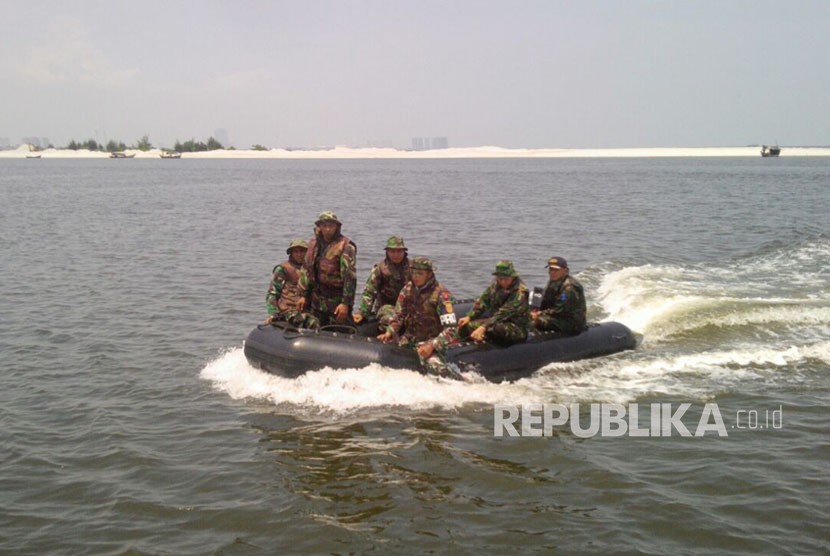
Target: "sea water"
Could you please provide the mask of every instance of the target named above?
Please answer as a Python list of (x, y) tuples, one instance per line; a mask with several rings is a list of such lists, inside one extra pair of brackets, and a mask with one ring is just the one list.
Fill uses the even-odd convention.
[[(505, 550), (533, 553), (817, 554), (828, 551), (828, 408), (830, 397), (830, 158), (745, 158), (417, 160), (0, 160), (0, 348), (3, 357), (0, 378), (0, 552), (42, 554), (490, 553)], [(515, 383), (456, 382), (373, 365), (362, 369), (325, 369), (291, 380), (256, 371), (244, 359), (241, 340), (266, 315), (264, 300), (270, 273), (293, 237), (310, 237), (315, 216), (323, 210), (335, 210), (358, 247), (358, 291), (390, 235), (404, 236), (410, 256), (429, 255), (437, 265), (437, 278), (459, 297), (474, 297), (487, 286), (496, 260), (510, 258), (528, 285), (545, 285), (547, 258), (563, 255), (587, 290), (589, 319), (623, 321), (639, 335), (638, 349), (605, 358), (549, 365)], [(574, 406), (587, 427), (591, 406), (637, 408), (646, 429), (654, 408), (690, 406), (684, 421), (692, 428), (708, 405), (717, 407), (726, 434), (577, 435), (569, 425), (554, 426), (548, 435), (495, 436), (496, 406), (534, 407), (546, 405)]]

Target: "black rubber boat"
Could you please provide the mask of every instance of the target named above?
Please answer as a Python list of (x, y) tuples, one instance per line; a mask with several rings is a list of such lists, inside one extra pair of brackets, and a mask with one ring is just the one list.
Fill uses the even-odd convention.
[[(414, 351), (391, 344), (384, 344), (376, 339), (376, 323), (370, 322), (358, 326), (338, 325), (317, 330), (298, 329), (284, 323), (260, 325), (250, 332), (244, 344), (244, 354), (252, 366), (280, 376), (294, 378), (307, 372), (324, 368), (361, 368), (373, 363), (390, 368), (408, 369), (424, 372)], [(531, 334), (526, 342), (506, 347), (484, 344), (465, 343), (449, 348), (446, 355), (447, 362), (455, 364), (461, 372), (474, 371), (491, 381), (498, 382), (526, 377), (547, 364), (554, 362), (566, 362), (608, 355), (635, 348), (636, 342), (634, 335), (626, 326), (614, 321), (591, 325), (579, 335), (565, 336), (554, 333)]]

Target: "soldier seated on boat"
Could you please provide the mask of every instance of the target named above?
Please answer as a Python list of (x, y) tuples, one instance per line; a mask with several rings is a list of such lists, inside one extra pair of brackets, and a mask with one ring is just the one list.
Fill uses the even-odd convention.
[(403, 288), (398, 296), (394, 313), (385, 332), (376, 337), (385, 343), (397, 341), (400, 346), (415, 348), (423, 367), (431, 373), (443, 376), (454, 376), (458, 373), (454, 371), (445, 363), (444, 356), (446, 348), (458, 342), (457, 325), (449, 291), (436, 280), (432, 261), (426, 257), (418, 256), (410, 263), (411, 279)]
[(583, 287), (569, 272), (567, 261), (561, 257), (553, 257), (548, 260), (549, 281), (544, 291), (540, 309), (531, 311), (532, 324), (535, 330), (542, 331), (553, 331), (568, 335), (577, 334), (586, 328), (586, 303)]
[(301, 311), (297, 305), (302, 293), (299, 285), (303, 262), (308, 248), (307, 242), (302, 239), (294, 239), (289, 245), (285, 252), (290, 256), (287, 260), (275, 266), (272, 272), (272, 279), (266, 297), (267, 310), (269, 315), (264, 323), (269, 324), (278, 321), (285, 321), (294, 326), (305, 328), (319, 328), (319, 323), (313, 315)]
[(360, 324), (363, 320), (372, 316), (377, 316), (379, 330), (385, 331), (390, 322), (395, 310), (395, 306), (399, 293), (411, 277), (407, 249), (402, 237), (392, 236), (387, 240), (385, 250), (386, 255), (384, 259), (375, 264), (366, 282), (359, 306), (353, 316), (354, 324)]
[(530, 310), (528, 300), (529, 291), (510, 260), (502, 260), (497, 263), (493, 274), (494, 278), (486, 290), (476, 299), (472, 309), (459, 320), (459, 334), (462, 339), (470, 339), (477, 343), (488, 342), (504, 346), (526, 341), (530, 326)]

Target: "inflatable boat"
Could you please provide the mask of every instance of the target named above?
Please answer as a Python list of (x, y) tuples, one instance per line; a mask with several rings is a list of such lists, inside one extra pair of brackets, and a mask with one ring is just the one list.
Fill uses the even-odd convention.
[[(374, 363), (386, 367), (425, 372), (414, 350), (400, 347), (395, 344), (384, 344), (376, 339), (377, 325), (374, 321), (359, 325), (334, 325), (316, 330), (295, 328), (285, 323), (260, 325), (250, 332), (244, 343), (244, 353), (249, 363), (256, 368), (284, 377), (294, 378), (307, 372), (324, 368), (361, 368)], [(608, 355), (635, 348), (636, 340), (631, 330), (622, 324), (614, 322), (591, 324), (581, 334), (564, 336), (557, 333), (532, 333), (525, 342), (506, 347), (468, 342), (449, 347), (445, 360), (461, 372), (473, 371), (493, 382), (510, 381), (529, 376), (542, 367), (552, 362), (566, 362)]]

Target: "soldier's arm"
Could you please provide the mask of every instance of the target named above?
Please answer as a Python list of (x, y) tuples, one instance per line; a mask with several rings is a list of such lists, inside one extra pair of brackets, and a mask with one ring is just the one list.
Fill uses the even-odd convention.
[(554, 313), (551, 311), (555, 309), (555, 304), (552, 295), (550, 283), (548, 283), (543, 292), (540, 307), (538, 311), (538, 315), (552, 316)]
[(304, 298), (308, 298), (315, 284), (316, 278), (313, 271), (314, 259), (314, 254), (310, 248), (306, 254), (301, 270), (300, 269), (298, 284)]
[(270, 316), (278, 313), (278, 309), (277, 305), (282, 293), (286, 279), (286, 275), (284, 269), (281, 265), (277, 265), (274, 269), (272, 274), (272, 278), (266, 298), (267, 309)]
[(356, 250), (353, 244), (351, 243), (346, 245), (340, 258), (340, 263), (341, 275), (343, 279), (342, 303), (350, 307), (354, 306), (354, 301), (356, 290)]
[(409, 286), (405, 286), (399, 294), (396, 302), (394, 314), (391, 318), (387, 331), (397, 337), (399, 336), (403, 326), (405, 315), (404, 311), (405, 303), (405, 298), (407, 294)]
[(571, 286), (566, 286), (564, 290), (565, 296), (563, 304), (563, 311), (574, 312), (578, 309), (581, 304), (579, 291), (575, 288)]
[(472, 320), (476, 320), (488, 312), (491, 305), (491, 289), (489, 286), (475, 301), (472, 307), (466, 316), (467, 316)]
[(577, 296), (575, 289), (566, 285), (561, 291), (557, 293), (555, 298), (552, 299), (552, 304), (541, 312), (543, 314), (549, 316), (555, 316), (566, 312), (567, 308), (575, 303)]
[(376, 300), (378, 290), (380, 286), (380, 278), (381, 274), (378, 265), (374, 265), (367, 280), (361, 297), (361, 301), (357, 312), (364, 317), (368, 316), (371, 312)]
[(449, 347), (459, 343), (458, 327), (451, 327), (449, 328), (445, 328), (439, 335), (432, 339), (432, 345), (436, 352), (442, 353)]
[(519, 315), (527, 311), (526, 307), (528, 306), (527, 291), (525, 288), (517, 288), (508, 298), (505, 302), (488, 321), (488, 326), (500, 322), (507, 322), (513, 320)]

